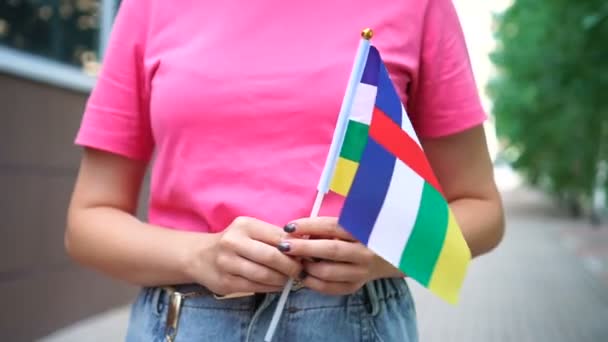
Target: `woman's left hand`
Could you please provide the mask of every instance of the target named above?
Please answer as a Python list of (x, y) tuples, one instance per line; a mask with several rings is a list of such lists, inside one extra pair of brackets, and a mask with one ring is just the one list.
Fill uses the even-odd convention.
[(299, 279), (304, 286), (322, 293), (333, 295), (342, 295), (354, 293), (369, 281), (386, 277), (401, 277), (405, 275), (361, 243), (355, 240), (352, 235), (339, 226), (335, 217), (317, 217), (297, 220), (286, 226), (285, 231), (289, 233), (288, 238), (278, 246), (287, 255), (302, 258), (304, 269)]

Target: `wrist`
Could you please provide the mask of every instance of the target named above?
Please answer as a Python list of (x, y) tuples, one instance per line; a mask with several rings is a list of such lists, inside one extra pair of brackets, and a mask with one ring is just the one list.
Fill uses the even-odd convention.
[(184, 251), (180, 265), (181, 272), (185, 276), (189, 283), (196, 283), (206, 286), (212, 273), (213, 269), (211, 263), (213, 259), (212, 255), (219, 239), (219, 234), (215, 233), (197, 233), (188, 240), (188, 244)]
[(371, 280), (374, 280), (384, 278), (392, 278), (405, 277), (405, 274), (400, 270), (379, 256), (375, 255), (375, 266), (372, 268), (376, 271), (373, 275)]

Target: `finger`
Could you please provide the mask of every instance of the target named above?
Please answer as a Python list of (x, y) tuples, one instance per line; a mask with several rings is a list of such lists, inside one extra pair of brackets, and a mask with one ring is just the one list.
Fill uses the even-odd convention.
[(219, 295), (227, 295), (241, 292), (246, 293), (256, 292), (258, 293), (277, 292), (281, 291), (283, 286), (274, 286), (263, 284), (258, 283), (242, 277), (234, 275), (226, 274), (223, 278), (221, 284), (221, 288), (213, 292)]
[(302, 236), (304, 235), (308, 235), (312, 237), (321, 237), (336, 238), (344, 240), (354, 241), (355, 239), (351, 234), (338, 225), (338, 221), (336, 217), (314, 217), (310, 218), (304, 218), (293, 221), (288, 225), (290, 229), (283, 228), (287, 231), (290, 231), (292, 235)]
[(334, 261), (366, 264), (373, 260), (374, 253), (366, 247), (360, 243), (338, 240), (319, 239), (315, 240), (299, 239), (290, 239), (283, 242), (289, 244), (290, 248), (284, 253), (292, 256), (306, 258), (314, 258)]
[(321, 293), (329, 295), (344, 295), (351, 294), (357, 291), (362, 286), (356, 283), (342, 282), (330, 282), (324, 281), (313, 276), (307, 276), (302, 282), (303, 285), (308, 288)]
[(218, 266), (227, 273), (247, 279), (263, 285), (278, 286), (282, 286), (287, 282), (288, 278), (287, 276), (271, 268), (261, 265), (236, 255), (235, 257), (224, 260), (225, 259), (218, 259)]
[(368, 275), (367, 269), (357, 264), (334, 262), (328, 262), (325, 261), (317, 263), (312, 263), (308, 262), (304, 263), (304, 269), (307, 274), (326, 282), (352, 282), (356, 283), (360, 282), (364, 282)]
[(297, 277), (302, 269), (302, 265), (291, 257), (278, 250), (276, 246), (272, 246), (256, 240), (245, 239), (243, 243), (238, 244), (235, 248), (235, 252), (240, 256), (258, 264), (268, 267), (283, 274), (293, 278)]
[(272, 246), (276, 246), (287, 235), (284, 230), (279, 227), (257, 219), (251, 218), (240, 217), (234, 221), (238, 220), (237, 224), (243, 227), (246, 231), (248, 236), (253, 239), (263, 242)]

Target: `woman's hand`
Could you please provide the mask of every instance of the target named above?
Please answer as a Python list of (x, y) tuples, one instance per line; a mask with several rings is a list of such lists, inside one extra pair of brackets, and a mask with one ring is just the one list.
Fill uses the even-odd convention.
[(297, 220), (286, 226), (285, 230), (291, 234), (279, 244), (279, 248), (287, 255), (303, 258), (304, 272), (300, 278), (304, 286), (322, 293), (334, 295), (341, 295), (354, 293), (368, 281), (386, 277), (404, 277), (401, 272), (355, 239), (346, 231), (339, 226), (335, 217), (318, 217)]
[(283, 288), (288, 279), (297, 277), (302, 269), (302, 265), (294, 258), (281, 253), (276, 247), (286, 234), (278, 227), (253, 218), (239, 217), (233, 221), (229, 227), (221, 233), (216, 234), (213, 242), (206, 247), (196, 247), (190, 258), (188, 274), (215, 293), (222, 295), (244, 292), (278, 292)]

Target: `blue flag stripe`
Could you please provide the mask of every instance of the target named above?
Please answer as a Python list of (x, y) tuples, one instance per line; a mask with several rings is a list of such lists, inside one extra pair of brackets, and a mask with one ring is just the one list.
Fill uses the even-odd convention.
[(343, 227), (362, 243), (367, 245), (371, 233), (384, 202), (391, 180), (396, 161), (396, 158), (373, 140), (369, 139), (362, 156), (358, 170), (353, 182), (352, 186), (346, 199), (339, 220), (339, 224)]
[[(390, 153), (368, 136), (368, 141), (361, 157), (359, 167), (348, 195), (345, 201), (339, 221), (340, 225), (346, 229), (362, 243), (367, 245), (368, 241), (384, 202), (392, 177), (396, 161), (396, 157)], [(369, 51), (368, 58), (362, 79), (362, 83), (378, 86), (376, 98), (376, 106), (401, 127), (402, 112), (400, 99), (395, 91), (387, 70), (380, 58), (378, 50), (372, 46)]]
[(379, 71), (378, 88), (376, 98), (376, 107), (378, 108), (394, 121), (400, 128), (402, 124), (402, 108), (401, 101), (395, 90), (386, 68), (381, 61)]
[(370, 45), (368, 56), (364, 70), (362, 75), (361, 82), (367, 84), (374, 86), (378, 86), (378, 79), (380, 67), (381, 62), (378, 50), (374, 47)]

